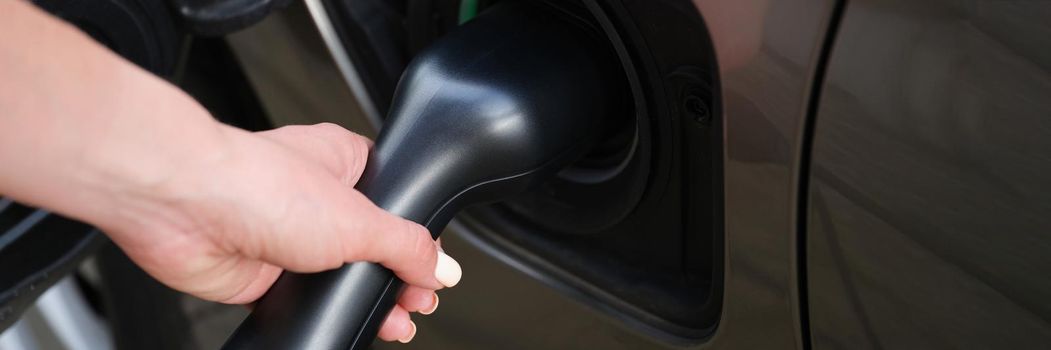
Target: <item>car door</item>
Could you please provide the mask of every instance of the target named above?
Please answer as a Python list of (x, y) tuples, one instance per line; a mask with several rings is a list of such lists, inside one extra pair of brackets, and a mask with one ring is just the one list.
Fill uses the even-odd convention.
[(1045, 298), (1051, 291), (1048, 216), (1051, 150), (1047, 135), (1051, 128), (1051, 3), (1040, 1), (931, 1), (861, 0), (848, 2), (833, 46), (814, 129), (813, 152), (809, 166), (808, 217), (805, 237), (810, 334), (814, 348), (884, 349), (888, 348), (1042, 348), (1051, 340), (1051, 311)]

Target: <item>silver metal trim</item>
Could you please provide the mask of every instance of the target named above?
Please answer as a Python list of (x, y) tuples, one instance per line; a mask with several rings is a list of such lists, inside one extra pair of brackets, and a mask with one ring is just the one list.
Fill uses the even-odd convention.
[(0, 350), (20, 350), (41, 349), (41, 345), (37, 341), (30, 326), (26, 320), (21, 319), (0, 334)]
[(72, 276), (67, 276), (43, 293), (35, 302), (33, 306), (26, 310), (16, 323), (0, 334), (0, 350), (36, 349), (107, 350), (115, 348), (107, 324), (91, 309)]
[(351, 91), (357, 100), (370, 124), (377, 130), (382, 124), (382, 119), (377, 108), (371, 99), (355, 67), (354, 63), (349, 56), (321, 0), (304, 0), (309, 12), (322, 38), (325, 45)]
[(55, 339), (62, 343), (68, 350), (114, 349), (108, 328), (104, 322), (93, 312), (71, 276), (67, 276), (42, 295), (36, 302), (36, 307), (45, 321), (50, 327)]

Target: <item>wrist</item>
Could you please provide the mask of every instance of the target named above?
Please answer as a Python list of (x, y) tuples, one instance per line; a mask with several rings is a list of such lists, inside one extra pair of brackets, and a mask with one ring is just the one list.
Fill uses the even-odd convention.
[(71, 26), (27, 4), (15, 2), (3, 7), (13, 13), (7, 21), (0, 21), (0, 40), (14, 49), (0, 53), (0, 103), (3, 108), (0, 129), (0, 193), (25, 203), (38, 206), (100, 226), (119, 225), (128, 215), (119, 213), (129, 208), (159, 200), (153, 190), (163, 185), (172, 175), (222, 151), (224, 140), (223, 126), (212, 119), (206, 110), (177, 88), (120, 58)]
[[(94, 194), (89, 203), (83, 203), (77, 208), (85, 208), (84, 219), (98, 226), (124, 231), (141, 228), (142, 224), (160, 220), (169, 215), (180, 194), (194, 189), (188, 178), (198, 178), (209, 169), (215, 169), (229, 153), (228, 127), (212, 119), (209, 113), (193, 99), (172, 87), (164, 84), (165, 91), (157, 91), (151, 103), (136, 103), (142, 110), (130, 114), (129, 120), (114, 124), (99, 133), (107, 136), (90, 143), (78, 160), (83, 171), (76, 175), (77, 186)], [(156, 113), (145, 110), (153, 103)]]

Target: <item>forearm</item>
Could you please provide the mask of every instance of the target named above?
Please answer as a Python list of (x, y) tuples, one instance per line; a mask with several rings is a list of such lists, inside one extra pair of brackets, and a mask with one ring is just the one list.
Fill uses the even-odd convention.
[(223, 156), (214, 152), (223, 140), (223, 130), (201, 106), (173, 86), (128, 63), (71, 26), (42, 12), (29, 4), (18, 1), (0, 1), (0, 13), (4, 14), (0, 26), (0, 194), (88, 221), (105, 221), (121, 203), (112, 203), (161, 184), (173, 173), (204, 158)]

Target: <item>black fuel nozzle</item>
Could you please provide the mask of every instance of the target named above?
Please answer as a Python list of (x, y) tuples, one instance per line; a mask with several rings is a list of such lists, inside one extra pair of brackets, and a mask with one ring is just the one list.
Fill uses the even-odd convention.
[[(540, 2), (503, 1), (436, 42), (413, 60), (399, 83), (392, 106), (357, 189), (383, 209), (426, 226), (436, 238), (456, 212), (468, 204), (494, 201), (528, 190), (531, 185), (542, 182), (584, 154), (599, 135), (603, 118), (618, 111), (609, 111), (624, 88), (617, 57), (592, 27)], [(403, 283), (389, 270), (375, 263), (358, 262), (317, 274), (284, 273), (227, 342), (227, 349), (364, 349), (371, 343), (394, 303)]]

